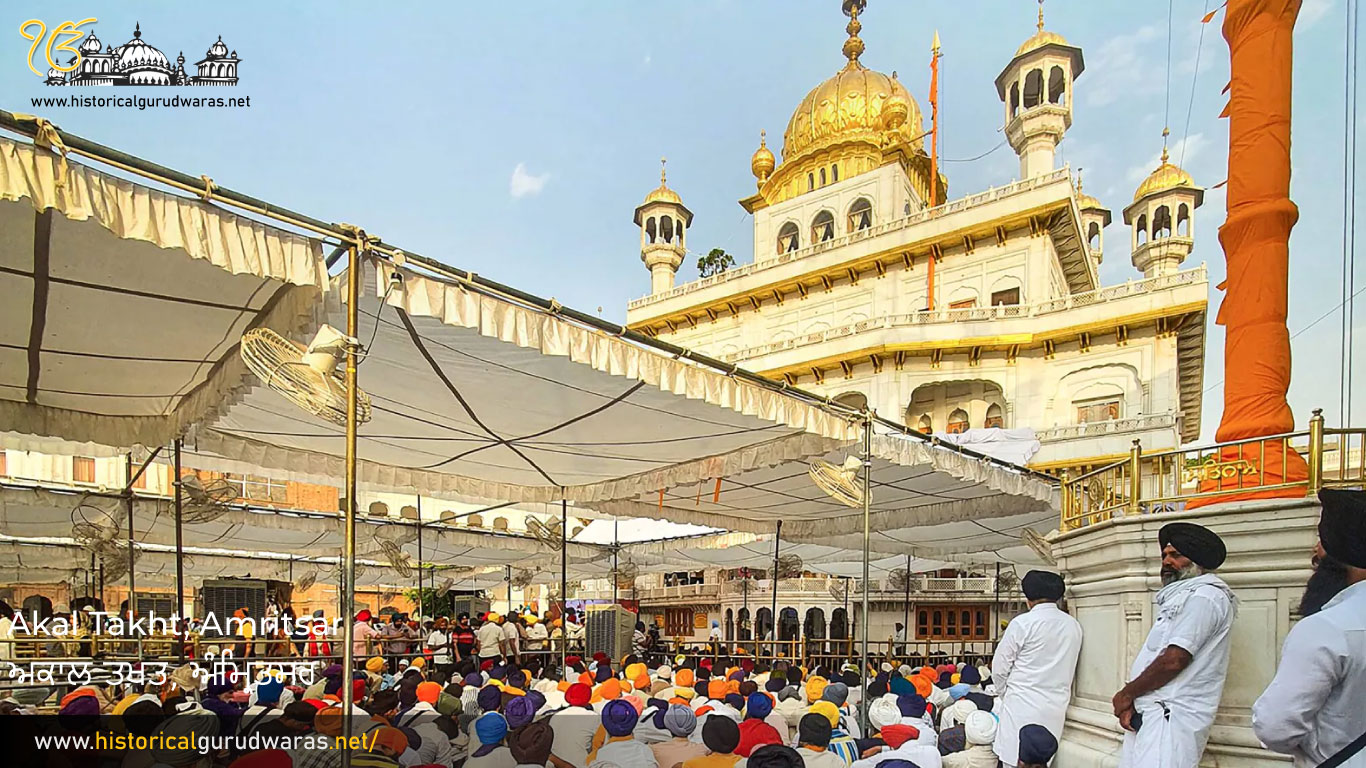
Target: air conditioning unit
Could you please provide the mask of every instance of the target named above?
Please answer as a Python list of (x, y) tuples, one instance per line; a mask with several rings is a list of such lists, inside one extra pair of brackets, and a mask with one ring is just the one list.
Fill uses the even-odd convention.
[[(265, 616), (267, 601), (267, 594), (273, 583), (262, 580), (239, 579), (204, 580), (198, 595), (198, 617), (205, 618), (211, 613), (215, 616), (218, 625), (226, 630), (228, 621), (239, 608), (247, 607), (250, 617), (259, 621)], [(223, 636), (215, 633), (207, 636)], [(139, 605), (140, 613), (143, 606)]]
[(453, 604), (453, 611), (451, 619), (463, 613), (471, 617), (476, 617), (488, 612), (490, 608), (490, 601), (482, 597), (469, 595), (456, 595), (452, 596)]
[(585, 628), (586, 647), (589, 653), (604, 652), (615, 662), (619, 662), (624, 656), (631, 652), (634, 628), (637, 621), (637, 615), (616, 604), (590, 605), (586, 607)]

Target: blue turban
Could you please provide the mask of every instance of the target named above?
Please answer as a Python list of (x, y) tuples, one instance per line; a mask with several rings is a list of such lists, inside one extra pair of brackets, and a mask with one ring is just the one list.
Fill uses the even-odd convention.
[(527, 682), (526, 675), (519, 669), (515, 669), (507, 675), (507, 683), (519, 689), (525, 689)]
[(891, 693), (899, 696), (913, 694), (915, 690), (914, 686), (909, 679), (901, 675), (896, 675), (890, 682), (889, 688)]
[(950, 696), (952, 700), (956, 701), (962, 698), (969, 693), (970, 686), (968, 684), (960, 682), (949, 687), (948, 690)]
[(496, 711), (499, 707), (501, 703), (502, 692), (496, 687), (491, 685), (480, 689), (477, 698), (477, 702), (481, 710), (488, 712)]
[(545, 695), (539, 691), (534, 690), (528, 692), (526, 696), (532, 703), (534, 712), (540, 712), (547, 702)]
[(637, 724), (637, 714), (633, 705), (626, 701), (618, 699), (610, 702), (603, 708), (601, 717), (604, 728), (610, 737), (621, 737), (630, 735)]
[(1022, 726), (1019, 735), (1019, 756), (1020, 762), (1047, 764), (1056, 754), (1058, 747), (1058, 742), (1051, 732), (1045, 727), (1035, 724)]
[(475, 756), (482, 756), (481, 752), (485, 754), (501, 742), (508, 732), (508, 725), (506, 720), (502, 715), (495, 712), (488, 712), (478, 718), (475, 722), (475, 733), (482, 746), (474, 752)]
[(508, 669), (506, 665), (498, 665), (490, 670), (490, 675), (491, 679), (505, 680), (508, 676)]
[(261, 704), (278, 704), (284, 689), (284, 681), (277, 677), (271, 676), (266, 679), (258, 682), (256, 688), (256, 692), (257, 702)]
[(978, 692), (971, 692), (962, 697), (977, 706), (978, 710), (990, 713), (994, 705), (994, 698), (984, 693)]
[(611, 666), (603, 663), (597, 667), (595, 674), (595, 682), (599, 684), (604, 683), (613, 676)]
[(773, 706), (772, 701), (767, 694), (757, 692), (750, 695), (746, 703), (746, 715), (747, 719), (754, 719), (763, 720), (772, 712)]
[(952, 672), (942, 672), (936, 685), (941, 688), (947, 688), (953, 685), (952, 680)]
[(475, 672), (465, 676), (464, 681), (464, 685), (478, 687), (483, 685), (483, 681), (482, 677), (479, 673)]
[(980, 672), (975, 666), (967, 665), (962, 670), (960, 674), (960, 682), (970, 685), (979, 685), (982, 679)]
[(783, 677), (770, 677), (765, 684), (765, 690), (775, 694), (779, 692), (785, 687), (786, 679)]
[(504, 708), (504, 713), (508, 729), (515, 730), (528, 724), (532, 721), (535, 711), (534, 705), (527, 696), (517, 696), (508, 701)]
[(738, 711), (743, 707), (745, 703), (744, 698), (737, 693), (731, 693), (733, 694), (728, 694), (723, 698), (724, 703)]
[(830, 683), (825, 688), (820, 699), (834, 703), (838, 707), (843, 707), (847, 700), (849, 693), (849, 687), (844, 683)]
[(897, 697), (897, 706), (903, 717), (921, 718), (925, 715), (927, 708), (927, 703), (924, 697), (917, 694), (910, 694)]

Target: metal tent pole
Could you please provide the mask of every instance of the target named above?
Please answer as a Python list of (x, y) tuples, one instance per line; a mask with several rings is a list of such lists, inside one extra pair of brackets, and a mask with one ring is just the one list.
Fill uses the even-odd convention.
[[(354, 704), (353, 687), (350, 683), (354, 663), (355, 579), (357, 483), (357, 423), (358, 351), (355, 344), (347, 344), (345, 371), (347, 403), (345, 447), (345, 495), (346, 499), (343, 566), (341, 579), (343, 616), (343, 682), (342, 688), (343, 735), (348, 744), (353, 732), (351, 711)], [(347, 335), (353, 339), (358, 338), (358, 322), (362, 261), (362, 246), (366, 239), (363, 233), (357, 232), (359, 243), (348, 246), (347, 315)], [(349, 768), (351, 761), (351, 750), (342, 750), (342, 768)]]
[(771, 612), (772, 622), (772, 642), (770, 646), (771, 655), (776, 661), (777, 651), (778, 633), (777, 629), (778, 623), (778, 591), (779, 575), (780, 541), (782, 523), (780, 519), (776, 524), (774, 555), (774, 563), (771, 582), (772, 594)]
[[(425, 602), (422, 590), (422, 572), (423, 550), (421, 504), (421, 497), (419, 494), (416, 498), (417, 522), (417, 549), (418, 559), (416, 571), (417, 577), (417, 612), (421, 618), (431, 618), (425, 616)], [(433, 615), (436, 611), (435, 599), (433, 599)]]
[(612, 556), (612, 603), (614, 606), (618, 604), (618, 565), (619, 545), (618, 541), (619, 527), (619, 521), (614, 518), (614, 534)]
[(843, 655), (847, 659), (851, 654), (851, 649), (850, 644), (851, 634), (854, 624), (849, 612), (849, 604), (851, 585), (849, 577), (842, 577), (844, 581), (843, 599), (844, 617), (844, 625), (843, 629), (844, 637), (841, 638), (844, 649)]
[(125, 457), (125, 487), (123, 493), (127, 513), (128, 531), (128, 585), (129, 593), (128, 600), (129, 622), (136, 616), (135, 562), (134, 502), (131, 488), (133, 483), (132, 462), (132, 456), (129, 452)]
[[(175, 527), (176, 565), (176, 596), (175, 613), (178, 619), (183, 610), (184, 591), (183, 544), (183, 496), (181, 479), (182, 465), (182, 438), (176, 438), (173, 444), (173, 455)], [(180, 625), (177, 621), (176, 631), (178, 660), (183, 663), (184, 659), (184, 635), (179, 630)]]
[(566, 668), (567, 652), (567, 623), (566, 619), (567, 599), (567, 549), (569, 534), (567, 507), (567, 499), (561, 498), (561, 519), (562, 527), (560, 559), (561, 563), (561, 581), (559, 615), (561, 624), (560, 652), (561, 670), (562, 676)]
[(904, 604), (903, 635), (902, 655), (904, 654), (909, 643), (909, 601), (911, 577), (911, 556), (907, 554), (906, 559)]
[(512, 599), (511, 568), (510, 564), (505, 566), (505, 579), (507, 608), (504, 616), (511, 616), (513, 610)]
[[(869, 667), (868, 640), (870, 624), (869, 607), (870, 581), (870, 549), (871, 529), (870, 525), (871, 495), (871, 454), (872, 420), (871, 415), (865, 416), (863, 442), (863, 578), (861, 657), (860, 679), (865, 685)], [(868, 733), (869, 722), (868, 717), (869, 696), (861, 695), (859, 709), (860, 724), (863, 733)]]

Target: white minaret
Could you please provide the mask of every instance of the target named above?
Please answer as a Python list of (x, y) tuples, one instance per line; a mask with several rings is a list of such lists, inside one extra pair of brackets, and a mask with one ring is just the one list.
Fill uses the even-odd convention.
[(676, 274), (686, 255), (685, 230), (690, 226), (693, 215), (683, 204), (679, 196), (667, 186), (664, 166), (665, 160), (661, 159), (661, 184), (646, 196), (644, 202), (635, 209), (634, 221), (641, 229), (641, 258), (651, 275), (651, 295), (666, 292), (673, 288)]
[(1004, 129), (1008, 141), (1020, 159), (1022, 180), (1055, 170), (1054, 158), (1056, 147), (1072, 123), (1073, 82), (1085, 68), (1081, 49), (1070, 45), (1060, 34), (1044, 30), (1042, 0), (1039, 0), (1037, 32), (1018, 48), (1013, 58), (995, 81), (998, 94), (1005, 106)]
[(1098, 199), (1083, 192), (1081, 169), (1078, 168), (1075, 192), (1084, 238), (1087, 244), (1087, 251), (1098, 267), (1103, 259), (1103, 231), (1111, 222), (1113, 213), (1102, 205)]
[(1148, 278), (1176, 272), (1192, 250), (1194, 237), (1194, 211), (1202, 204), (1204, 190), (1194, 184), (1192, 177), (1182, 169), (1170, 162), (1165, 139), (1169, 132), (1164, 128), (1164, 145), (1159, 166), (1140, 185), (1135, 193), (1133, 203), (1123, 210), (1124, 223), (1132, 226), (1131, 252), (1133, 265)]

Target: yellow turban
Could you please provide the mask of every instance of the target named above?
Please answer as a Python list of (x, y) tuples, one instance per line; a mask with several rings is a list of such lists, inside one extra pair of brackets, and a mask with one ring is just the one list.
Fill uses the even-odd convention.
[(833, 702), (821, 700), (817, 702), (810, 707), (809, 712), (819, 714), (827, 718), (830, 722), (832, 727), (838, 727), (840, 718), (839, 710)]
[(961, 677), (961, 673), (954, 673), (951, 677), (951, 684), (959, 684)]
[(375, 656), (370, 658), (366, 662), (365, 667), (367, 671), (378, 674), (382, 672), (386, 661), (381, 657)]
[(116, 716), (122, 716), (128, 708), (141, 697), (140, 694), (129, 694), (119, 701), (114, 707), (111, 713)]
[(634, 663), (627, 666), (625, 670), (625, 678), (634, 681), (647, 671), (646, 665), (641, 663)]
[(696, 693), (694, 689), (683, 687), (674, 687), (674, 693), (675, 697), (687, 701), (691, 701), (694, 697)]
[(411, 667), (420, 669), (425, 668), (426, 661), (424, 657), (419, 656), (413, 659), (410, 664)]
[(806, 685), (806, 694), (808, 703), (813, 703), (819, 700), (828, 684), (828, 681), (822, 677), (817, 676), (809, 679)]

